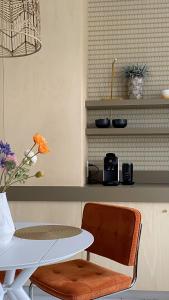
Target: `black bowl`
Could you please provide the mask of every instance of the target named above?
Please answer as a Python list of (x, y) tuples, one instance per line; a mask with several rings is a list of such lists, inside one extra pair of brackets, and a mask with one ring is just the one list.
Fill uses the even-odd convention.
[(101, 128), (106, 128), (110, 126), (110, 119), (106, 118), (104, 119), (99, 119), (95, 120), (95, 123), (96, 127)]
[(113, 119), (112, 122), (113, 127), (118, 128), (125, 128), (127, 125), (127, 119)]

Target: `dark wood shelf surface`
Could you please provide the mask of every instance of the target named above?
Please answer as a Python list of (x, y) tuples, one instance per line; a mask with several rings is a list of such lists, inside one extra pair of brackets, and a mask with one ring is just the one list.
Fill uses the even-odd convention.
[(99, 185), (87, 185), (83, 187), (73, 186), (64, 186), (60, 187), (54, 186), (23, 186), (11, 187), (8, 192), (8, 201), (47, 201), (45, 202), (53, 201), (79, 201), (90, 202), (88, 201), (97, 202), (107, 202), (114, 203), (124, 202), (128, 203), (133, 202), (153, 203), (157, 203), (164, 202), (169, 203), (169, 184), (135, 184), (132, 186), (122, 186), (122, 185), (115, 187), (107, 187), (97, 184)]
[(113, 136), (138, 135), (169, 135), (169, 128), (87, 128), (86, 131), (86, 135), (89, 136)]
[(155, 99), (151, 99), (131, 100), (127, 99), (111, 100), (106, 100), (90, 101), (86, 101), (86, 108), (89, 110), (93, 110), (112, 109), (130, 109), (135, 108), (139, 109), (150, 108), (169, 108), (169, 100), (166, 100), (158, 98), (153, 98)]

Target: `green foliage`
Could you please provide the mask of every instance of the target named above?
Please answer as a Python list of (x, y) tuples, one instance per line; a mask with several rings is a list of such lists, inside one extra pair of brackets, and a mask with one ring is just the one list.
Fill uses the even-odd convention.
[(16, 162), (12, 160), (7, 160), (6, 162), (5, 160), (4, 166), (7, 172), (8, 172), (15, 169), (16, 165)]
[(125, 77), (128, 78), (140, 77), (144, 78), (146, 74), (147, 73), (148, 73), (147, 65), (146, 64), (142, 65), (138, 65), (139, 64), (135, 65), (130, 65), (126, 66), (124, 70), (125, 74)]
[(26, 164), (30, 166), (34, 164), (33, 163), (31, 159), (31, 157), (27, 156), (23, 159), (24, 164)]
[(23, 166), (19, 168), (15, 175), (14, 180), (21, 183), (25, 183), (25, 182), (29, 177), (29, 173), (30, 169), (28, 165), (28, 167), (24, 166)]
[[(8, 186), (17, 183), (25, 183), (25, 181), (29, 178), (30, 178), (29, 174), (30, 170), (30, 166), (29, 165), (25, 166), (26, 165), (22, 165), (18, 168), (15, 164), (15, 168), (8, 168), (8, 170), (6, 166), (7, 173), (6, 171), (4, 174), (4, 186)], [(3, 191), (3, 186), (2, 189)], [(9, 163), (8, 165), (10, 165)]]

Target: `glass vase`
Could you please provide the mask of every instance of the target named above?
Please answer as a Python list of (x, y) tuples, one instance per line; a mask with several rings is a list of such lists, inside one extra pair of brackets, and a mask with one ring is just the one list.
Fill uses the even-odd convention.
[(138, 99), (138, 100), (142, 98), (143, 96), (143, 88), (144, 82), (143, 77), (132, 77), (134, 78), (129, 78), (128, 83), (128, 95), (130, 99)]

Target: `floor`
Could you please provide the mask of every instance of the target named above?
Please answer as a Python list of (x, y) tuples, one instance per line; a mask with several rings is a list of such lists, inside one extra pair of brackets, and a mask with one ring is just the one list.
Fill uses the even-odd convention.
[[(153, 292), (135, 291), (130, 291), (125, 293), (112, 296), (113, 295), (102, 298), (98, 299), (100, 300), (169, 300), (169, 292)], [(35, 289), (34, 292), (34, 300), (56, 300), (56, 298), (49, 296), (38, 289)]]

